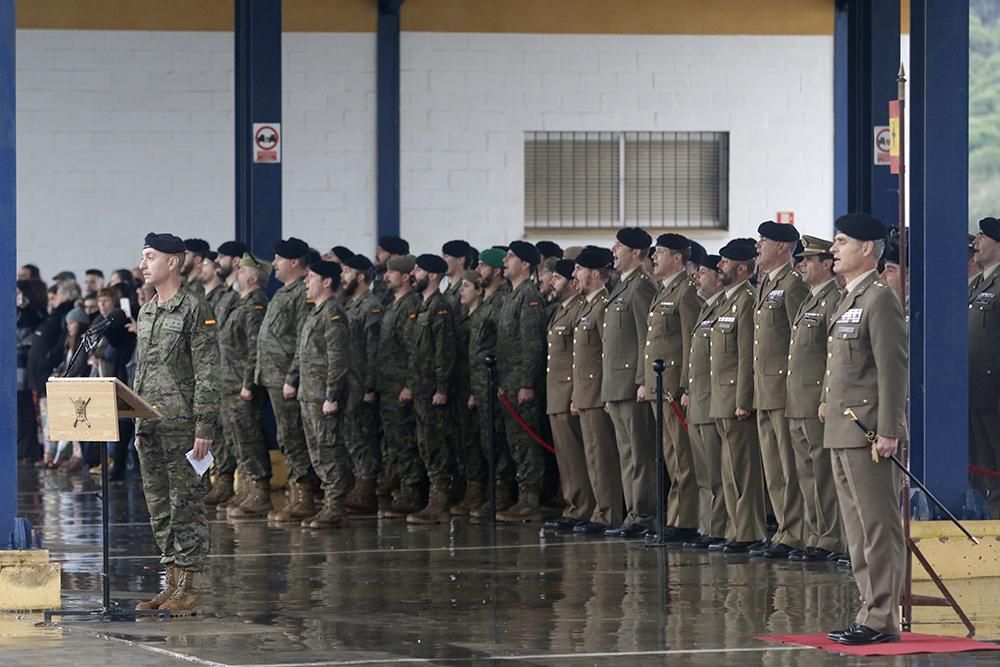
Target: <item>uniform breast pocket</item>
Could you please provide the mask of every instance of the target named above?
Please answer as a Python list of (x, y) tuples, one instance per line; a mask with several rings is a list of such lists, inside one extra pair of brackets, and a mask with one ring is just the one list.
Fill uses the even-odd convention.
[(854, 364), (862, 362), (862, 343), (861, 328), (859, 324), (838, 324), (834, 326), (833, 338), (842, 341), (846, 341), (848, 354), (846, 355), (840, 355), (840, 361), (844, 363)]
[(736, 324), (734, 319), (728, 319), (724, 320), (720, 319), (714, 326), (714, 330), (718, 332), (719, 336), (714, 340), (721, 340), (723, 351), (734, 351), (737, 349), (736, 332)]
[(618, 329), (623, 329), (625, 321), (628, 314), (627, 309), (625, 305), (615, 303), (609, 310), (608, 317), (606, 321), (610, 319), (610, 324), (612, 324)]

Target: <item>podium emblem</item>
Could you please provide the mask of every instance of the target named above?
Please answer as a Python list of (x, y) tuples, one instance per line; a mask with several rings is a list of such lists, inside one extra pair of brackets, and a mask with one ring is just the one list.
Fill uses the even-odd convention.
[(91, 400), (90, 396), (86, 399), (79, 398), (77, 399), (71, 399), (75, 409), (75, 418), (73, 426), (76, 429), (80, 423), (84, 423), (88, 428), (92, 428), (87, 416), (87, 407)]

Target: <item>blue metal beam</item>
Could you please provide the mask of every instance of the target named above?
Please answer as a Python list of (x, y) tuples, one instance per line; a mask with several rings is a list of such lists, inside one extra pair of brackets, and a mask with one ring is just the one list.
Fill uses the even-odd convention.
[[(6, 240), (0, 244), (0, 271), (3, 275), (14, 276), (16, 272), (16, 216), (15, 53), (15, 0), (0, 0), (0, 237)], [(8, 444), (0, 447), (0, 549), (12, 549), (17, 507), (17, 482), (16, 439), (13, 435), (17, 432), (16, 414), (15, 339), (16, 319), (15, 290), (0, 290), (0, 368), (5, 369), (0, 388), (0, 430), (9, 435), (4, 439)]]
[(235, 230), (236, 238), (248, 244), (255, 255), (271, 257), (274, 242), (282, 237), (282, 170), (280, 164), (254, 163), (252, 129), (253, 123), (280, 123), (282, 106), (281, 71), (282, 56), (281, 43), (281, 0), (235, 0)]
[(906, 131), (910, 138), (908, 158), (909, 186), (909, 219), (908, 278), (911, 297), (909, 304), (910, 328), (909, 332), (910, 362), (910, 469), (922, 480), (926, 475), (926, 466), (924, 422), (925, 416), (925, 340), (924, 336), (925, 316), (925, 217), (924, 213), (925, 155), (924, 87), (926, 42), (925, 3), (921, 0), (911, 1), (910, 40), (910, 71), (908, 75), (909, 99), (906, 104), (909, 112), (909, 125)]
[[(834, 200), (834, 219), (849, 212), (848, 201), (848, 49), (848, 13), (846, 0), (838, 0), (835, 12), (834, 35)], [(834, 220), (830, 220), (828, 226), (832, 235)]]
[(379, 0), (377, 26), (377, 182), (377, 237), (384, 235), (398, 235), (400, 230), (400, 11), (404, 0)]

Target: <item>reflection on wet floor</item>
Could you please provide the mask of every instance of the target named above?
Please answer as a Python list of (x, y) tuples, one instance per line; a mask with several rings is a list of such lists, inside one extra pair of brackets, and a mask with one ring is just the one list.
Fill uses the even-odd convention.
[[(126, 660), (126, 664), (281, 665), (375, 664), (415, 658), (434, 663), (606, 664), (741, 665), (862, 664), (863, 660), (792, 647), (769, 646), (754, 639), (758, 635), (825, 631), (852, 621), (857, 593), (849, 574), (836, 566), (767, 561), (689, 550), (643, 548), (639, 543), (539, 534), (538, 526), (497, 527), (458, 520), (447, 526), (413, 527), (401, 522), (362, 518), (343, 530), (321, 532), (260, 522), (212, 522), (206, 615), (192, 619), (109, 624), (66, 621), (61, 628), (33, 629), (25, 620), (0, 620), (0, 664), (87, 665)], [(90, 608), (100, 603), (100, 508), (91, 479), (23, 468), (19, 478), (19, 506), (63, 568), (64, 608)], [(160, 570), (138, 480), (115, 486), (110, 494), (112, 597), (128, 606), (159, 589)], [(1000, 611), (993, 602), (998, 581), (955, 582), (954, 588), (985, 639), (1000, 638)], [(997, 653), (984, 652), (949, 656), (915, 656), (878, 661), (890, 665), (997, 664)], [(916, 631), (963, 635), (962, 627), (947, 609), (920, 609)]]

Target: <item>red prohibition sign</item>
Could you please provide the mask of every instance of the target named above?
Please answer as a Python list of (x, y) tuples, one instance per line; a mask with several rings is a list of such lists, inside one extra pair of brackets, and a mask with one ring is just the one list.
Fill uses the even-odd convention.
[(259, 128), (255, 134), (254, 140), (256, 145), (263, 150), (271, 150), (275, 148), (278, 142), (278, 132), (273, 127), (265, 125)]

